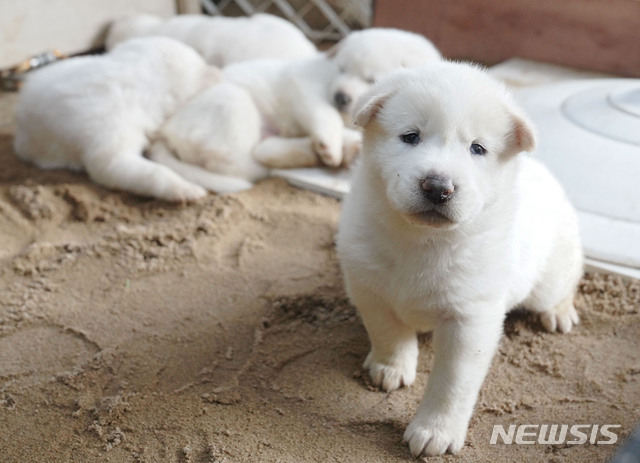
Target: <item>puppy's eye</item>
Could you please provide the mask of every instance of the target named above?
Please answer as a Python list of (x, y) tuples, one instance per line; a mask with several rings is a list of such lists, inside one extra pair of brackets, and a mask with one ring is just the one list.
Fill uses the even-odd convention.
[(402, 142), (413, 146), (417, 145), (421, 140), (420, 134), (417, 132), (408, 132), (408, 133), (401, 135), (400, 138)]
[(487, 151), (483, 146), (478, 143), (473, 143), (470, 147), (470, 153), (474, 155), (481, 156), (486, 155)]
[(375, 82), (375, 78), (371, 77), (369, 77), (365, 79), (366, 83), (370, 85), (373, 85)]

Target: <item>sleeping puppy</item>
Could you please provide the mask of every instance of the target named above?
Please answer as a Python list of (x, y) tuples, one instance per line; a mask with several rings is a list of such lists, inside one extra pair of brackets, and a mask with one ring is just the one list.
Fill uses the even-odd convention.
[(210, 191), (221, 193), (236, 192), (253, 187), (254, 182), (268, 175), (268, 169), (254, 159), (252, 153), (262, 138), (262, 121), (259, 111), (251, 97), (243, 88), (228, 82), (222, 82), (207, 89), (185, 103), (163, 124), (148, 151), (149, 158), (170, 168), (186, 179)]
[[(333, 167), (349, 164), (359, 151), (362, 134), (345, 124), (343, 116), (335, 106), (332, 94), (336, 79), (343, 78), (340, 71), (341, 65), (353, 73), (366, 73), (380, 77), (402, 65), (411, 66), (433, 59), (439, 59), (439, 55), (427, 40), (415, 34), (394, 30), (373, 28), (356, 33), (353, 41), (350, 35), (332, 51), (312, 58), (288, 61), (276, 60), (256, 60), (233, 64), (224, 68), (224, 77), (227, 84), (223, 88), (209, 91), (186, 104), (184, 109), (173, 116), (163, 132), (164, 143), (156, 146), (151, 150), (151, 159), (179, 168), (176, 161), (193, 164), (221, 173), (227, 169), (226, 163), (230, 161), (236, 166), (242, 164), (254, 173), (258, 172), (247, 159), (251, 158), (269, 168), (309, 167), (321, 164)], [(207, 107), (216, 112), (198, 117), (198, 107), (205, 112)], [(377, 54), (370, 51), (376, 47), (385, 53)], [(206, 130), (196, 130), (197, 124), (204, 124)], [(216, 168), (214, 160), (220, 160), (220, 169)]]
[(189, 98), (220, 80), (220, 71), (207, 65), (195, 51), (181, 43), (169, 38), (154, 37), (133, 39), (118, 46), (108, 55), (79, 57), (60, 62), (36, 71), (29, 76), (19, 95), (16, 111), (15, 153), (21, 158), (45, 169), (66, 168), (76, 170), (86, 170), (91, 179), (104, 186), (172, 201), (190, 200), (206, 195), (205, 189), (184, 179), (170, 169), (144, 158), (143, 152), (167, 117)]
[(540, 314), (545, 329), (567, 333), (579, 320), (572, 301), (584, 266), (575, 212), (560, 186), (544, 166), (521, 152), (534, 150), (535, 139), (530, 120), (515, 105), (505, 89), (476, 66), (443, 62), (411, 70), (398, 71), (374, 86), (355, 104), (355, 122), (364, 128), (363, 150), (353, 176), (352, 190), (344, 202), (336, 243), (349, 297), (360, 312), (371, 341), (371, 350), (364, 364), (374, 383), (388, 391), (414, 383), (418, 353), (416, 332), (433, 331), (434, 364), (420, 406), (404, 437), (414, 455), (433, 455), (460, 451), (480, 388), (500, 340), (505, 313), (520, 305)]
[(250, 95), (261, 117), (262, 138), (253, 151), (256, 160), (269, 167), (305, 167), (321, 163), (335, 168), (343, 163), (345, 152), (359, 151), (360, 133), (345, 127), (341, 117), (329, 98), (329, 85), (337, 75), (337, 67), (331, 59), (323, 55), (317, 57), (294, 61), (257, 60), (234, 64), (224, 69), (225, 79), (243, 89)]
[(109, 51), (117, 44), (134, 37), (147, 36), (164, 36), (176, 39), (192, 47), (210, 64), (222, 67), (231, 63), (261, 58), (294, 59), (314, 56), (318, 53), (315, 47), (298, 28), (286, 20), (270, 14), (257, 14), (250, 17), (213, 17), (205, 15), (180, 15), (165, 19), (149, 15), (138, 15), (117, 20), (110, 26), (106, 40), (106, 47)]
[(390, 28), (378, 29), (374, 35), (364, 31), (352, 32), (327, 53), (339, 68), (339, 75), (333, 80), (330, 91), (331, 97), (339, 111), (350, 121), (352, 103), (374, 83), (386, 74), (392, 69), (404, 67), (416, 67), (431, 61), (439, 60), (441, 56), (439, 52), (430, 41), (420, 35), (406, 31)]

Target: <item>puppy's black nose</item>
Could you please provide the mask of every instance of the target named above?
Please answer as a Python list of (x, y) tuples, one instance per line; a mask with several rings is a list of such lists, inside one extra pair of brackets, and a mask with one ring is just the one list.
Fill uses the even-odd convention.
[(349, 95), (348, 95), (343, 92), (339, 91), (335, 93), (334, 97), (334, 101), (338, 109), (342, 109), (346, 107), (351, 103), (352, 99)]
[(442, 204), (450, 200), (454, 194), (455, 188), (451, 179), (442, 175), (430, 175), (423, 180), (421, 184), (424, 194), (427, 198), (430, 201), (435, 205)]

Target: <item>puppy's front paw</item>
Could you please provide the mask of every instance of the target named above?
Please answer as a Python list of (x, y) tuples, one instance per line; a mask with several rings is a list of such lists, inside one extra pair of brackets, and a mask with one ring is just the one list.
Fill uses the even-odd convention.
[(331, 167), (337, 167), (341, 165), (342, 161), (342, 154), (341, 150), (332, 150), (329, 144), (323, 140), (315, 137), (312, 141), (312, 147), (314, 152), (318, 157), (324, 165)]
[(389, 392), (405, 386), (409, 386), (414, 382), (416, 374), (417, 362), (415, 359), (405, 356), (401, 360), (387, 363), (387, 364), (378, 362), (374, 357), (373, 352), (370, 352), (365, 361), (364, 368), (368, 370), (372, 383), (378, 387), (382, 387), (383, 390)]
[(550, 310), (541, 314), (541, 320), (543, 325), (549, 332), (553, 332), (557, 330), (562, 333), (568, 333), (573, 327), (579, 323), (579, 317), (574, 307), (572, 299), (568, 299), (557, 305), (557, 306)]
[(414, 457), (439, 455), (447, 452), (455, 454), (463, 447), (467, 428), (467, 424), (461, 420), (452, 419), (448, 417), (442, 417), (435, 415), (425, 419), (417, 416), (408, 427), (404, 434), (403, 441), (408, 444), (412, 454)]

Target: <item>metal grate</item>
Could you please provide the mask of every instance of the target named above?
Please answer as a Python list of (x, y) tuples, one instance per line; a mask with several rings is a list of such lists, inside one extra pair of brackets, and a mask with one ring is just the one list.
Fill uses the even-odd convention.
[(353, 30), (367, 27), (371, 25), (372, 9), (372, 0), (200, 0), (203, 11), (212, 15), (236, 16), (249, 15), (262, 12), (272, 14), (286, 18), (302, 30), (309, 39), (317, 43), (325, 41), (338, 41)]

